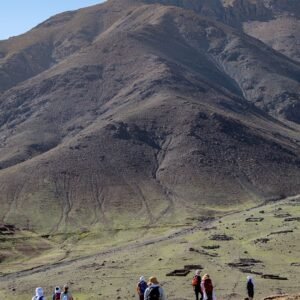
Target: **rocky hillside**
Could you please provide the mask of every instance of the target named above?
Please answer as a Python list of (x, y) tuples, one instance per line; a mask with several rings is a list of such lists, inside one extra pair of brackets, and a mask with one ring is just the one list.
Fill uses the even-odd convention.
[(242, 28), (245, 23), (272, 20), (281, 7), (271, 8), (271, 2), (236, 1), (223, 3), (216, 1), (126, 1), (110, 0), (100, 5), (55, 16), (24, 35), (0, 42), (0, 189), (0, 221), (24, 226), (30, 222), (33, 227), (49, 232), (93, 225), (118, 226), (131, 219), (133, 224), (153, 224), (159, 222), (175, 222), (200, 213), (214, 214), (217, 209), (229, 209), (239, 205), (250, 205), (269, 199), (299, 193), (300, 169), (299, 125), (300, 121), (300, 64), (243, 32)]

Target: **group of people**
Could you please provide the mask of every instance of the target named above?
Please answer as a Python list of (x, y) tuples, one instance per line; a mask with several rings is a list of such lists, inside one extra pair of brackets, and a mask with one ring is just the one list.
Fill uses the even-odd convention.
[[(156, 277), (152, 276), (147, 283), (144, 276), (141, 276), (137, 285), (137, 291), (139, 296), (139, 300), (167, 300), (164, 290), (160, 285)], [(200, 270), (197, 270), (192, 280), (192, 284), (195, 294), (196, 300), (216, 300), (214, 286), (210, 277), (207, 273), (202, 278), (200, 274)], [(62, 292), (59, 286), (56, 287), (52, 296), (52, 300), (74, 300), (69, 290), (68, 285), (64, 285)], [(248, 275), (247, 280), (247, 289), (248, 297), (244, 300), (253, 300), (254, 296), (254, 282), (252, 277)], [(41, 287), (37, 287), (35, 292), (35, 296), (31, 300), (46, 300), (44, 295), (44, 291)]]
[(208, 274), (205, 274), (201, 279), (200, 270), (196, 270), (195, 275), (192, 280), (192, 285), (195, 293), (196, 299), (197, 300), (199, 300), (199, 296), (201, 300), (214, 300), (216, 299), (214, 289), (211, 278)]
[[(59, 286), (56, 287), (52, 296), (52, 300), (73, 300), (73, 298), (69, 290), (69, 289), (68, 285), (64, 285), (63, 288), (62, 292)], [(43, 288), (39, 287), (35, 289), (35, 296), (31, 299), (34, 300), (46, 300)]]
[[(139, 296), (139, 300), (166, 300), (166, 296), (164, 291), (162, 287), (160, 286), (158, 281), (156, 277), (150, 277), (148, 284), (145, 279), (143, 275), (139, 280), (137, 287), (137, 292)], [(209, 274), (205, 274), (202, 278), (200, 274), (200, 270), (197, 270), (192, 280), (192, 286), (195, 294), (196, 300), (216, 300), (216, 294), (215, 296), (214, 286), (210, 277)], [(246, 287), (248, 296), (245, 300), (253, 300), (254, 296), (254, 281), (252, 277), (248, 275)]]
[(142, 278), (141, 276), (137, 285), (137, 290), (139, 297), (140, 300), (167, 300), (165, 293), (163, 289), (160, 285), (156, 277), (153, 277), (155, 276), (149, 278), (149, 282), (147, 283), (143, 275)]

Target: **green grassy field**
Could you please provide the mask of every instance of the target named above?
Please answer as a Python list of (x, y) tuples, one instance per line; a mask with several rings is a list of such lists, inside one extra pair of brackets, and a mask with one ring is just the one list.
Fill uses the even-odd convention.
[[(182, 269), (185, 265), (198, 264), (203, 266), (203, 273), (210, 273), (215, 284), (218, 299), (242, 299), (245, 295), (245, 286), (246, 276), (252, 272), (257, 285), (257, 298), (279, 293), (295, 293), (299, 291), (300, 281), (300, 259), (299, 220), (291, 218), (300, 216), (300, 198), (273, 202), (256, 208), (244, 210), (198, 224), (196, 220), (189, 219), (175, 226), (138, 226), (127, 229), (101, 230), (96, 228), (90, 232), (77, 232), (66, 235), (56, 235), (46, 238), (25, 231), (19, 233), (1, 245), (2, 252), (12, 244), (15, 258), (9, 259), (1, 264), (1, 273), (12, 273), (10, 277), (4, 276), (0, 277), (0, 298), (10, 300), (23, 300), (30, 298), (36, 286), (43, 286), (49, 296), (54, 286), (69, 283), (76, 299), (134, 299), (136, 281), (142, 275), (147, 276), (156, 275), (166, 290), (169, 300), (185, 300), (193, 298), (191, 283), (192, 272), (185, 277), (169, 277), (165, 275), (176, 269)], [(286, 277), (287, 281), (261, 278), (265, 274)], [(20, 245), (31, 247), (35, 249), (34, 253), (24, 252)], [(22, 273), (14, 273), (41, 265), (45, 266), (39, 269)], [(234, 264), (243, 262), (251, 266), (241, 267)], [(219, 240), (217, 239), (225, 235), (230, 240)], [(213, 240), (216, 235), (217, 240)]]

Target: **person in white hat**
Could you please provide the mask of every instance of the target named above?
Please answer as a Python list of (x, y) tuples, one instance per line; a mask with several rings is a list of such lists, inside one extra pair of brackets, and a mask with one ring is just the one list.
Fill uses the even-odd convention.
[(56, 286), (58, 287), (55, 287), (54, 294), (53, 292), (52, 300), (60, 300), (61, 292), (60, 287)]
[(46, 300), (46, 298), (44, 296), (44, 292), (42, 288), (41, 287), (37, 287), (39, 288), (36, 288), (35, 292), (35, 296), (31, 299), (34, 300)]
[(144, 294), (146, 290), (148, 287), (148, 285), (144, 277), (145, 276), (141, 276), (137, 285), (137, 292), (139, 296), (139, 298), (140, 300), (144, 300)]

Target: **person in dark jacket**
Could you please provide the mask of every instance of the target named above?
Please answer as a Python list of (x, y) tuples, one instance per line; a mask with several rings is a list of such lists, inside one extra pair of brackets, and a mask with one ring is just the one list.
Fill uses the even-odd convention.
[(251, 276), (247, 276), (247, 291), (249, 300), (253, 300), (254, 296), (254, 282), (252, 277)]
[(200, 270), (196, 270), (195, 275), (193, 279), (193, 282), (195, 279), (196, 283), (197, 284), (193, 285), (193, 286), (196, 298), (196, 300), (199, 300), (199, 294), (200, 296), (200, 300), (204, 299), (203, 298), (203, 296), (201, 288), (201, 281)]
[(139, 300), (144, 300), (144, 296), (145, 292), (148, 287), (148, 285), (144, 277), (145, 276), (141, 276), (137, 285), (137, 292), (139, 296)]

